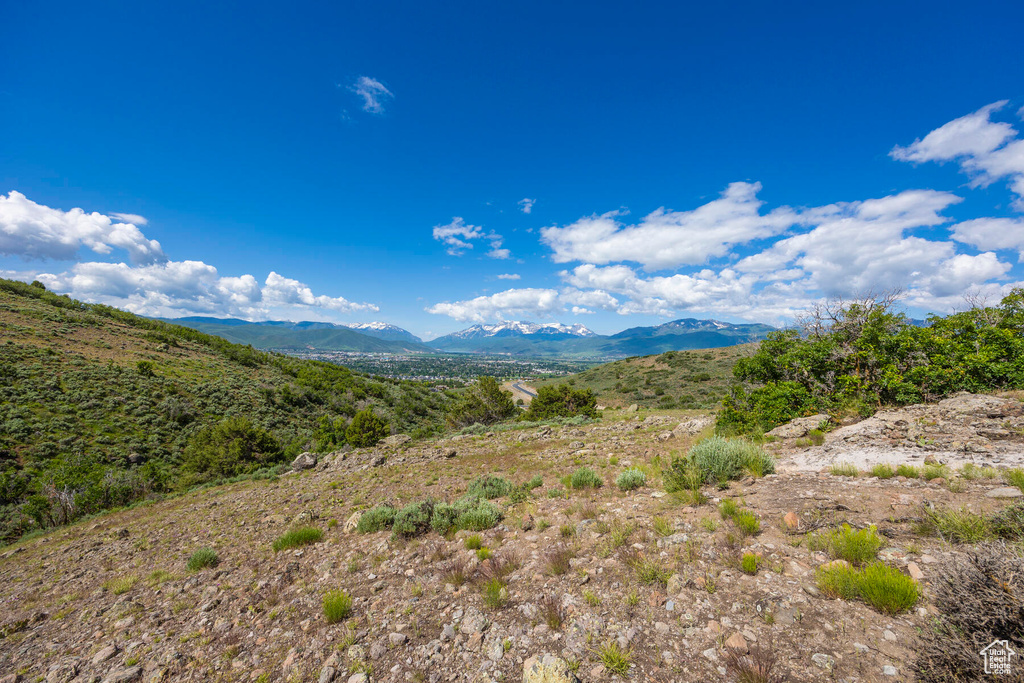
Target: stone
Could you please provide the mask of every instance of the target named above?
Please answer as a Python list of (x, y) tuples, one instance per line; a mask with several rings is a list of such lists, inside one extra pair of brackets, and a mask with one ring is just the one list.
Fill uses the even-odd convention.
[(1021, 490), (1015, 487), (1000, 487), (986, 492), (985, 497), (1001, 499), (1018, 498), (1024, 495)]
[(811, 658), (813, 663), (820, 668), (826, 671), (832, 671), (836, 662), (833, 657), (827, 654), (821, 653), (815, 653)]
[(633, 413), (637, 412), (639, 408), (637, 404), (632, 404), (626, 408), (624, 412), (629, 413)]
[(363, 673), (357, 673), (349, 677), (347, 683), (370, 683), (367, 674)]
[(468, 608), (465, 616), (459, 626), (459, 631), (465, 635), (472, 635), (481, 633), (488, 627), (488, 619), (478, 609), (472, 607)]
[(318, 461), (316, 454), (305, 452), (295, 458), (291, 464), (292, 470), (305, 470), (315, 467)]
[(386, 456), (382, 455), (378, 455), (373, 459), (372, 464), (373, 467), (380, 467), (385, 465), (387, 460)]
[(674, 429), (672, 433), (676, 437), (696, 435), (714, 423), (714, 418), (710, 416), (701, 416), (679, 423)]
[(895, 666), (889, 665), (883, 666), (883, 674), (887, 676), (891, 676), (893, 677), (897, 676), (898, 672)]
[(829, 570), (833, 569), (846, 568), (850, 567), (850, 563), (848, 561), (841, 559), (838, 559), (822, 564), (820, 568), (823, 570)]
[(924, 578), (924, 574), (918, 565), (914, 562), (909, 562), (907, 566), (908, 572), (911, 577), (916, 581), (920, 581)]
[(788, 530), (797, 530), (800, 525), (800, 520), (798, 516), (794, 511), (789, 511), (784, 517), (784, 521), (786, 525)]
[(354, 534), (357, 530), (358, 524), (362, 514), (361, 512), (355, 512), (349, 516), (343, 526), (343, 533), (347, 535)]
[(103, 683), (126, 683), (139, 679), (142, 675), (142, 666), (135, 666), (118, 669), (109, 673), (103, 680)]
[(580, 683), (580, 681), (572, 671), (565, 660), (550, 654), (544, 654), (540, 657), (536, 656), (527, 659), (523, 666), (522, 683)]
[(398, 632), (389, 634), (389, 641), (392, 646), (400, 646), (405, 644), (408, 640), (408, 636), (403, 633), (396, 633)]
[(748, 646), (746, 641), (742, 634), (738, 632), (734, 632), (725, 642), (726, 647), (740, 654), (746, 654), (748, 650)]
[(670, 576), (667, 582), (666, 589), (668, 595), (678, 595), (681, 591), (684, 585), (683, 577), (677, 573)]
[(389, 447), (397, 447), (411, 441), (411, 437), (405, 434), (396, 434), (386, 438), (380, 443), (384, 446)]
[(777, 427), (768, 432), (767, 434), (778, 438), (798, 438), (806, 436), (811, 431), (820, 428), (823, 423), (829, 421), (829, 416), (825, 414), (817, 414), (809, 417), (796, 418), (788, 423)]
[(886, 641), (893, 642), (897, 642), (898, 638), (895, 633), (888, 629), (883, 631), (883, 636)]
[(103, 648), (94, 655), (91, 661), (92, 665), (97, 665), (110, 659), (118, 653), (119, 649), (114, 643)]

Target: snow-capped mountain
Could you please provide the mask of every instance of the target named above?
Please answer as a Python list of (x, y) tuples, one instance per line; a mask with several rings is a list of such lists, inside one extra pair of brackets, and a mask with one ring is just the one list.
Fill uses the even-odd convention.
[(422, 340), (408, 331), (400, 327), (384, 322), (374, 321), (376, 322), (358, 323), (342, 323), (338, 326), (343, 326), (369, 336), (381, 339), (396, 341), (410, 341), (420, 343)]
[(482, 338), (544, 334), (545, 335), (564, 335), (576, 337), (590, 337), (598, 335), (581, 324), (565, 325), (557, 322), (547, 323), (535, 323), (527, 321), (507, 321), (499, 323), (475, 325), (464, 330), (447, 335), (446, 338), (456, 340), (478, 339)]

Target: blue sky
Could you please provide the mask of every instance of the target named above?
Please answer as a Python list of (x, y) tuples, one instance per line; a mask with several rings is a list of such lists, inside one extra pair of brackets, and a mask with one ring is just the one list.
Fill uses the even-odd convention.
[(166, 3), (65, 3), (9, 5), (0, 34), (0, 273), (146, 314), (393, 322), (427, 338), (499, 318), (581, 322), (601, 333), (685, 316), (781, 323), (820, 297), (902, 286), (913, 314), (962, 308), (965, 292), (994, 300), (1024, 279), (1024, 141), (1020, 3), (858, 3), (856, 7), (786, 3), (680, 4), (424, 3)]

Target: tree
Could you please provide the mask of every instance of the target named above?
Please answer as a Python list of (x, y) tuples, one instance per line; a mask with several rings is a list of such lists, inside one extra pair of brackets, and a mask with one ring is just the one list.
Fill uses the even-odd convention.
[(193, 436), (184, 452), (183, 466), (187, 471), (216, 476), (232, 476), (249, 473), (280, 461), (284, 455), (280, 445), (270, 433), (242, 417), (231, 417), (198, 432)]
[(447, 423), (453, 427), (462, 427), (478, 423), (486, 425), (492, 424), (508, 419), (517, 413), (517, 409), (513, 401), (511, 392), (502, 390), (497, 380), (493, 377), (483, 376), (463, 394), (447, 413)]
[(597, 416), (596, 407), (596, 398), (591, 389), (575, 390), (567, 384), (541, 386), (537, 395), (531, 402), (528, 411), (523, 415), (523, 419), (533, 421), (564, 417), (584, 416), (593, 418)]
[(346, 441), (356, 447), (366, 447), (373, 446), (388, 435), (389, 431), (387, 423), (373, 412), (372, 408), (367, 408), (356, 413), (346, 432)]

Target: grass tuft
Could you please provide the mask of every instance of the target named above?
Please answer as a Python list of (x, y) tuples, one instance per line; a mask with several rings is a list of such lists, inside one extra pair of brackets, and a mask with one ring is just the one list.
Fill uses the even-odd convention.
[(275, 552), (287, 549), (299, 547), (319, 542), (323, 536), (323, 532), (319, 528), (313, 527), (300, 527), (287, 532), (273, 542), (273, 548)]
[(808, 535), (808, 549), (813, 550), (825, 550), (833, 559), (842, 559), (855, 565), (862, 565), (874, 560), (879, 549), (883, 546), (884, 542), (873, 526), (860, 530), (854, 530), (847, 523), (838, 529)]
[(216, 567), (219, 563), (219, 558), (217, 554), (213, 549), (207, 548), (202, 548), (195, 551), (188, 560), (186, 566), (188, 570), (194, 572), (205, 568)]
[(845, 462), (833, 464), (830, 468), (830, 473), (834, 476), (839, 476), (856, 477), (859, 475), (859, 471), (857, 467), (851, 463)]
[(863, 601), (878, 611), (887, 614), (897, 614), (907, 611), (915, 605), (919, 597), (919, 586), (915, 581), (901, 572), (877, 561), (860, 569), (844, 565), (818, 568), (816, 577), (819, 589), (829, 597)]
[(589, 488), (600, 488), (603, 484), (602, 478), (592, 470), (585, 467), (581, 467), (572, 473), (570, 480), (570, 485), (572, 489), (577, 490)]
[(335, 590), (327, 593), (323, 599), (323, 609), (326, 620), (328, 624), (334, 624), (346, 619), (351, 615), (353, 601), (351, 596), (344, 590)]
[(616, 479), (616, 485), (623, 491), (631, 491), (643, 487), (646, 483), (647, 478), (645, 472), (636, 468), (631, 468), (623, 471)]

